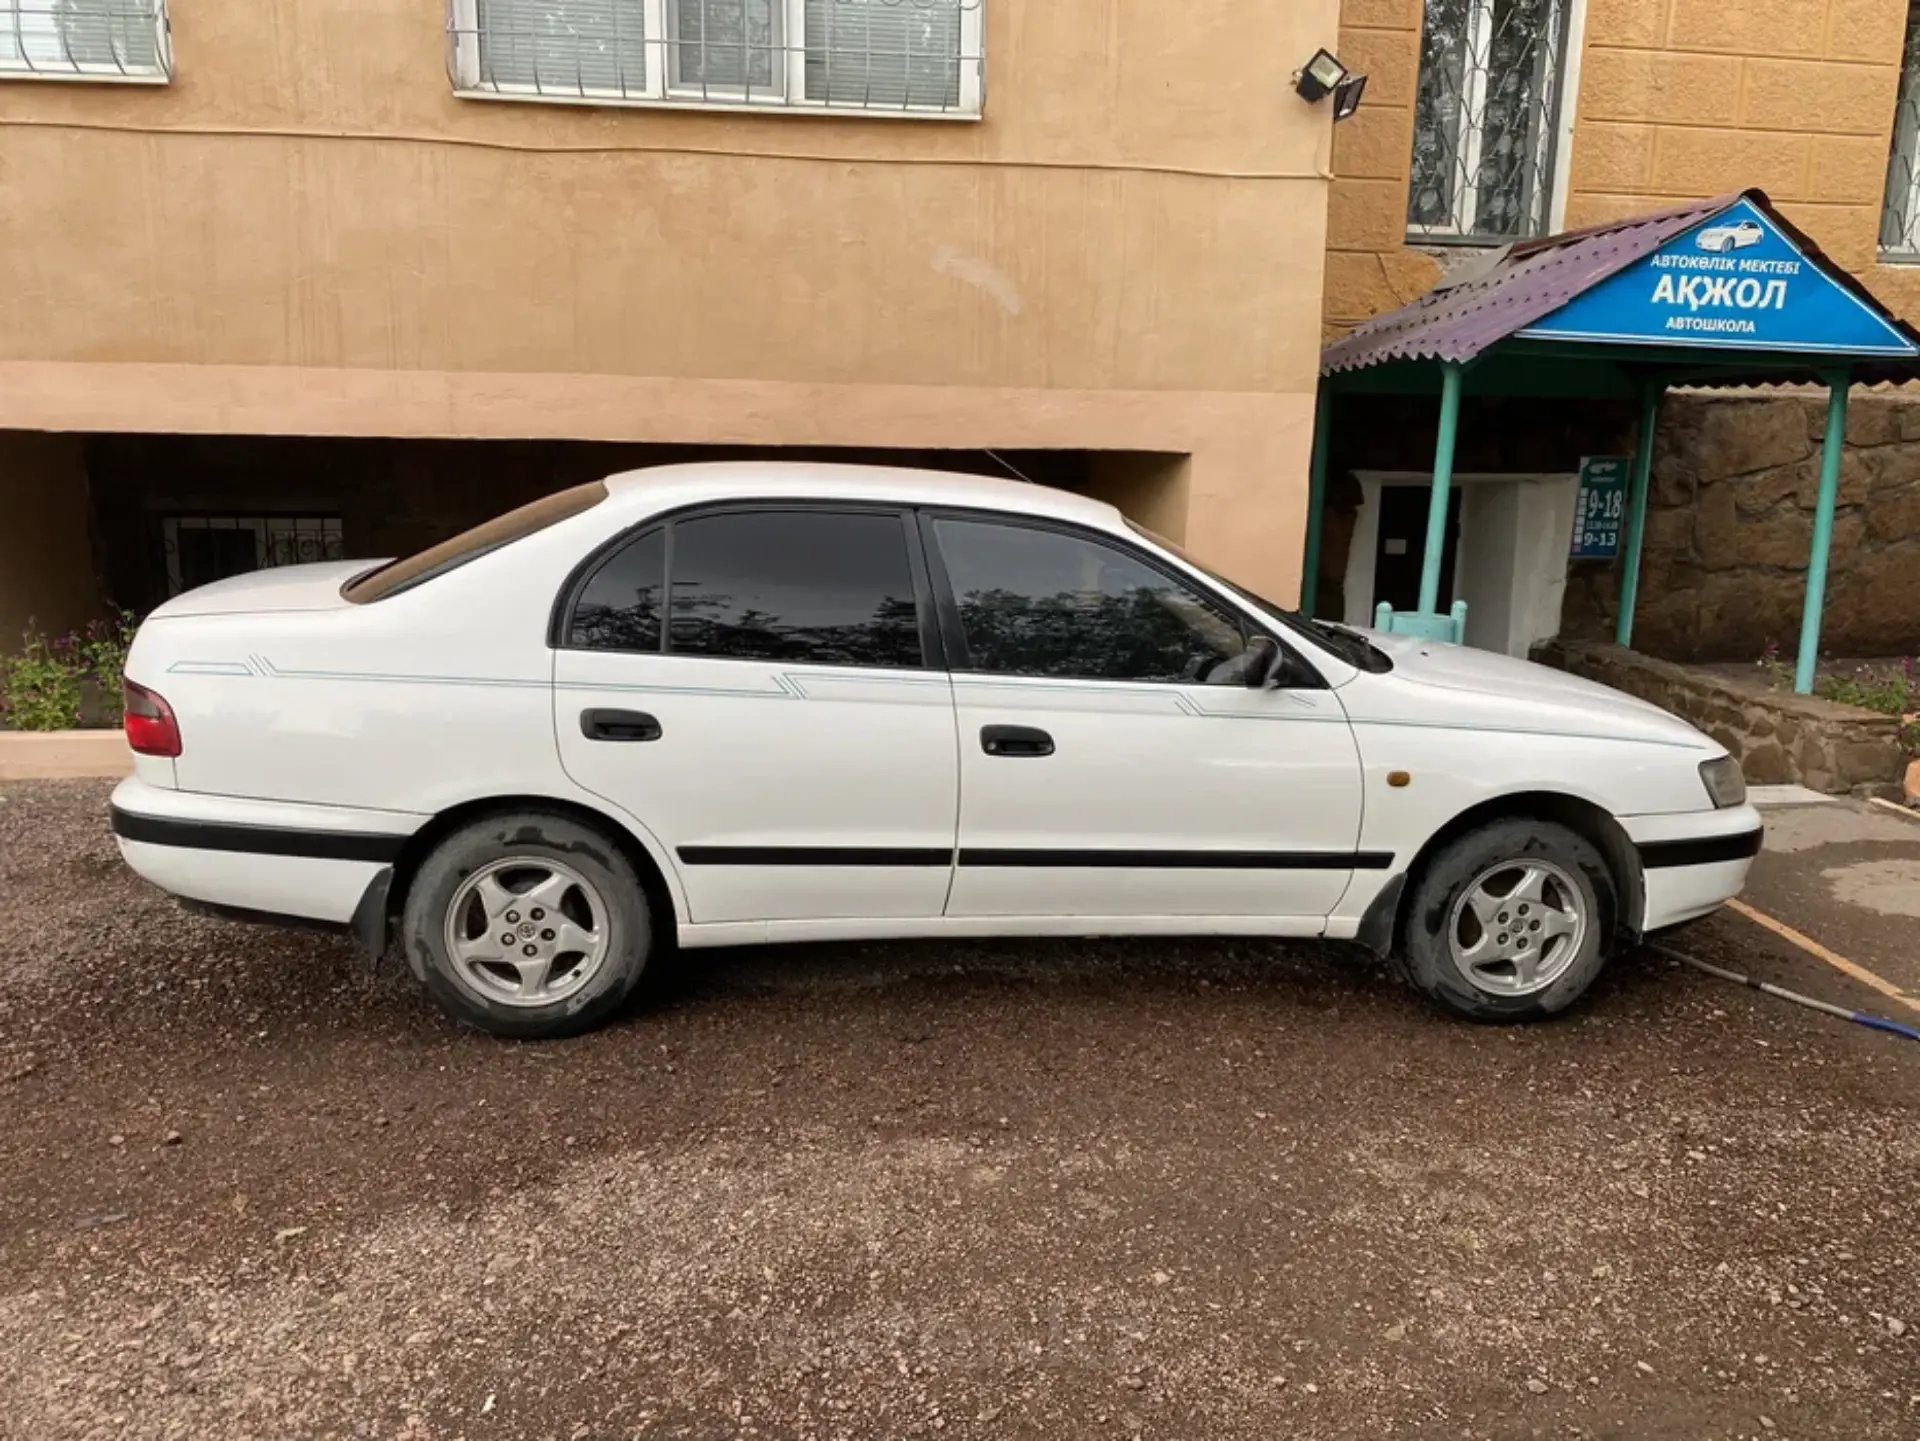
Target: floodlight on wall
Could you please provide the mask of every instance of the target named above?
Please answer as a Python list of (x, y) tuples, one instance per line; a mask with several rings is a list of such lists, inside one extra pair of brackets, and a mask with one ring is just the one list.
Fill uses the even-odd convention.
[(1352, 116), (1358, 109), (1367, 83), (1367, 75), (1349, 75), (1333, 88), (1333, 121), (1337, 123)]
[(1296, 91), (1301, 97), (1310, 103), (1317, 103), (1348, 78), (1349, 71), (1335, 56), (1322, 47), (1293, 77)]

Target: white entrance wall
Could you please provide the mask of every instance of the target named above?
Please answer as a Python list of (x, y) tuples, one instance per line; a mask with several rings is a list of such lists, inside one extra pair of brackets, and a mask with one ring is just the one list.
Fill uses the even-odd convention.
[[(1558, 635), (1578, 483), (1576, 475), (1456, 474), (1453, 483), (1463, 489), (1453, 595), (1441, 598), (1443, 608), (1457, 598), (1467, 603), (1466, 644), (1524, 658), (1534, 644)], [(1344, 581), (1345, 623), (1364, 627), (1373, 624), (1374, 576), (1382, 488), (1389, 485), (1431, 486), (1431, 475), (1406, 472), (1358, 472), (1363, 498), (1356, 516)]]

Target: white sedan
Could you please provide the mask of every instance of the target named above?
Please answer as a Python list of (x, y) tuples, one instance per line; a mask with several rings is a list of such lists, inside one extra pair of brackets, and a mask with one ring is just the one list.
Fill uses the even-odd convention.
[(158, 608), (141, 628), (127, 664), (127, 729), (137, 768), (113, 795), (112, 824), (129, 865), (181, 899), (258, 918), (347, 926), (378, 953), (396, 932), (414, 972), (449, 1013), (499, 1036), (578, 1033), (619, 1008), (660, 948), (887, 937), (1217, 934), (1354, 939), (1393, 959), (1415, 987), (1463, 1016), (1504, 1020), (1547, 1016), (1574, 1002), (1621, 943), (1708, 912), (1739, 891), (1762, 834), (1735, 760), (1671, 714), (1602, 687), (1507, 657), (1311, 622), (1220, 579), (1100, 502), (1017, 482), (878, 468), (738, 462), (639, 471), (552, 495), (407, 560), (274, 568), (190, 591)]

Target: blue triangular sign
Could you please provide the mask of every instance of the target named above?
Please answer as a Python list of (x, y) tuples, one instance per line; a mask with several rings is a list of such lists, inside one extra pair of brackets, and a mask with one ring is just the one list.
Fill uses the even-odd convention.
[(1518, 334), (1522, 338), (1806, 353), (1831, 356), (1912, 357), (1920, 351), (1889, 321), (1809, 258), (1751, 201), (1744, 198), (1586, 291)]

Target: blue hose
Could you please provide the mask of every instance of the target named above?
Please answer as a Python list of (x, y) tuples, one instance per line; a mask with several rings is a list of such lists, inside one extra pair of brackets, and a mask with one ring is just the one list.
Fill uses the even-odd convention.
[(1863, 1026), (1914, 1041), (1920, 1041), (1920, 1029), (1887, 1018), (1825, 1002), (1706, 962), (1663, 944), (1648, 941), (1647, 948), (1671, 959), (1720, 978)]

